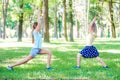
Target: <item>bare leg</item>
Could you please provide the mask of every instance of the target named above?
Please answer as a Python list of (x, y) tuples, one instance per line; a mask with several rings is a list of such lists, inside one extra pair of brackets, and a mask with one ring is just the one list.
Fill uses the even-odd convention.
[(22, 60), (21, 60), (18, 62), (10, 66), (11, 67), (17, 66), (25, 63), (32, 59), (33, 57), (29, 55), (30, 56), (28, 56)]
[(100, 57), (96, 57), (95, 59), (102, 64), (103, 67), (106, 67), (107, 66), (104, 62)]
[(41, 54), (47, 54), (48, 55), (47, 62), (47, 63), (46, 67), (49, 68), (50, 67), (51, 57), (51, 52), (46, 50), (44, 50), (42, 49), (40, 53)]
[(79, 52), (77, 55), (77, 66), (80, 66), (81, 59), (79, 58), (81, 58), (81, 54)]

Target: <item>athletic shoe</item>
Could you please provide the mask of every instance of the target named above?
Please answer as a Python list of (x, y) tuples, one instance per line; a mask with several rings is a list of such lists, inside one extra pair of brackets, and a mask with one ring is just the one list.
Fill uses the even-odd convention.
[(78, 69), (80, 68), (80, 66), (76, 66), (73, 68)]
[(102, 67), (108, 69), (106, 68), (110, 68), (107, 66), (103, 67), (105, 66)]
[(50, 66), (49, 68), (45, 68), (48, 70), (52, 70), (52, 68)]
[(14, 70), (13, 67), (7, 66), (7, 68), (8, 70), (13, 71)]

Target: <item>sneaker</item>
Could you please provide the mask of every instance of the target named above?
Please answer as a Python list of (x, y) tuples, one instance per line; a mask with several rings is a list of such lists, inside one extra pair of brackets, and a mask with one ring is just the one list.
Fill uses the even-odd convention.
[(45, 68), (48, 70), (52, 70), (52, 68), (50, 66), (49, 68)]
[(78, 69), (80, 68), (80, 66), (76, 66), (73, 68)]
[(13, 71), (14, 70), (13, 67), (7, 66), (7, 68), (8, 70)]
[(108, 69), (106, 68), (110, 68), (107, 66), (103, 67), (105, 66), (102, 67)]

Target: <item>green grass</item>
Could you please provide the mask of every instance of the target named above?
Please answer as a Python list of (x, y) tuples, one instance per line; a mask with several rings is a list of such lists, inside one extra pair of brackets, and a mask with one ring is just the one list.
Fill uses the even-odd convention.
[[(79, 69), (74, 69), (74, 67), (76, 64), (76, 54), (84, 47), (85, 43), (83, 40), (77, 40), (74, 42), (62, 42), (58, 40), (52, 40), (51, 43), (45, 43), (43, 44), (43, 48), (50, 50), (52, 53), (52, 58), (51, 67), (54, 69), (50, 71), (48, 71), (45, 69), (46, 65), (46, 55), (39, 55), (35, 58), (27, 63), (16, 67), (14, 69), (16, 70), (12, 71), (8, 71), (6, 68), (6, 66), (12, 64), (28, 55), (31, 49), (31, 45), (30, 47), (28, 44), (32, 44), (29, 42), (26, 43), (26, 42), (19, 43), (15, 42), (10, 44), (16, 44), (16, 46), (10, 45), (13, 47), (4, 47), (4, 44), (5, 42), (0, 41), (0, 46), (2, 43), (3, 47), (0, 47), (0, 80), (2, 79), (3, 80), (7, 79), (10, 80), (26, 80), (33, 79), (37, 80), (42, 79), (55, 79), (59, 80), (68, 79), (94, 80), (120, 80), (120, 40), (118, 39), (97, 39), (94, 43), (96, 47), (100, 53), (100, 56), (104, 61), (110, 68), (108, 69), (103, 69), (100, 63), (99, 63), (94, 59), (89, 59), (81, 58), (81, 68)], [(22, 46), (18, 46), (17, 44), (18, 44)], [(29, 46), (25, 46), (26, 45), (28, 45)], [(23, 45), (20, 44), (25, 44)]]

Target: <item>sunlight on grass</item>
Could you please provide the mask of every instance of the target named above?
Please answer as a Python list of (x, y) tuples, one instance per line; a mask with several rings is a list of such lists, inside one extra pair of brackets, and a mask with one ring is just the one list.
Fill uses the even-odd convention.
[(108, 45), (106, 44), (113, 45), (120, 45), (120, 43), (118, 42), (112, 43), (114, 42), (106, 42), (108, 43), (104, 42), (95, 41), (94, 43), (97, 44), (101, 44)]
[(103, 43), (106, 44), (116, 45), (120, 45), (120, 43), (118, 42), (112, 43), (114, 42), (106, 42), (108, 43)]
[[(12, 49), (8, 47), (4, 47), (2, 49), (6, 50), (10, 50)], [(17, 50), (20, 48), (16, 47), (11, 48), (17, 51)]]
[(113, 62), (119, 62), (120, 60), (119, 58), (115, 58), (117, 59), (112, 59)]
[(105, 38), (97, 37), (96, 40), (99, 41), (120, 41), (120, 38)]
[(15, 38), (6, 38), (5, 40), (1, 39), (0, 40), (0, 48), (13, 47), (24, 47), (22, 46), (27, 47), (32, 47), (33, 45), (31, 42), (31, 38), (24, 38), (23, 37), (22, 42), (17, 42), (17, 39)]
[(55, 48), (58, 47), (64, 47), (70, 46), (72, 45), (68, 44), (61, 43), (57, 45), (58, 44), (52, 44), (52, 45), (48, 43), (43, 43), (43, 47)]
[(99, 52), (105, 52), (109, 53), (120, 54), (120, 50), (113, 50), (109, 49), (111, 50), (99, 50)]
[(57, 49), (64, 52), (69, 51), (79, 51), (79, 49), (73, 49), (64, 47), (60, 47), (62, 48)]
[(26, 79), (32, 80), (36, 80), (39, 79), (37, 80), (41, 79), (41, 76), (44, 80), (47, 79), (53, 79), (51, 78), (47, 75), (41, 75), (41, 73), (37, 74), (39, 73), (34, 73), (38, 75), (35, 75), (39, 77), (36, 78), (35, 76), (31, 76), (31, 73), (29, 76), (29, 73), (27, 77), (26, 75)]
[(115, 64), (120, 68), (120, 64), (119, 63)]
[(13, 58), (9, 59), (9, 58), (6, 60), (2, 61), (2, 63), (5, 63), (0, 66), (7, 66), (11, 64), (13, 64), (17, 62), (19, 61), (17, 60), (20, 60), (24, 58), (25, 57), (27, 56), (22, 56), (19, 58)]
[(47, 55), (37, 55), (34, 59), (23, 65), (21, 65), (17, 67), (15, 67), (13, 72), (7, 70), (6, 67), (8, 65), (13, 64), (18, 61), (22, 59), (28, 55), (32, 47), (31, 40), (25, 40), (22, 42), (16, 42), (15, 40), (1, 41), (0, 46), (0, 64), (1, 62), (0, 69), (0, 79), (12, 79), (19, 80), (17, 79), (26, 80), (32, 79), (34, 80), (41, 79), (64, 80), (76, 80), (74, 79), (81, 80), (119, 80), (120, 78), (119, 73), (120, 75), (119, 67), (120, 69), (120, 63), (119, 65), (120, 57), (120, 44), (119, 39), (101, 39), (103, 38), (95, 40), (95, 45), (99, 52), (100, 52), (100, 56), (103, 60), (109, 67), (109, 69), (103, 69), (102, 65), (97, 61), (94, 59), (88, 59), (81, 57), (81, 68), (79, 69), (74, 69), (74, 67), (76, 64), (76, 57), (78, 52), (83, 49), (85, 45), (85, 41), (81, 39), (80, 40), (78, 39), (74, 41), (76, 42), (66, 42), (58, 40), (53, 40), (49, 43), (44, 43), (43, 41), (43, 49), (47, 49), (51, 51), (52, 53), (51, 68), (52, 66), (53, 70), (49, 71), (46, 70), (46, 67)]
[(94, 43), (97, 44), (101, 44), (108, 45), (106, 44), (113, 45), (120, 45), (120, 43), (118, 42), (115, 43), (111, 42), (106, 42), (108, 43), (104, 42), (95, 41)]
[(24, 47), (22, 46), (27, 47), (32, 47), (33, 45), (33, 44), (21, 42), (12, 42), (10, 43), (0, 43), (0, 48), (13, 47)]
[(97, 41), (97, 43), (102, 44), (102, 43), (107, 44), (112, 44), (112, 45), (116, 44), (120, 44), (120, 38), (114, 38), (116, 39), (112, 38), (113, 39), (109, 38), (98, 38), (95, 40), (95, 44)]
[[(41, 64), (46, 64), (47, 60), (47, 55), (37, 55), (39, 56), (35, 56), (37, 57), (30, 62), (33, 63), (38, 63), (39, 62)], [(60, 58), (58, 58), (53, 55), (52, 54), (51, 63), (57, 60), (60, 60)]]

